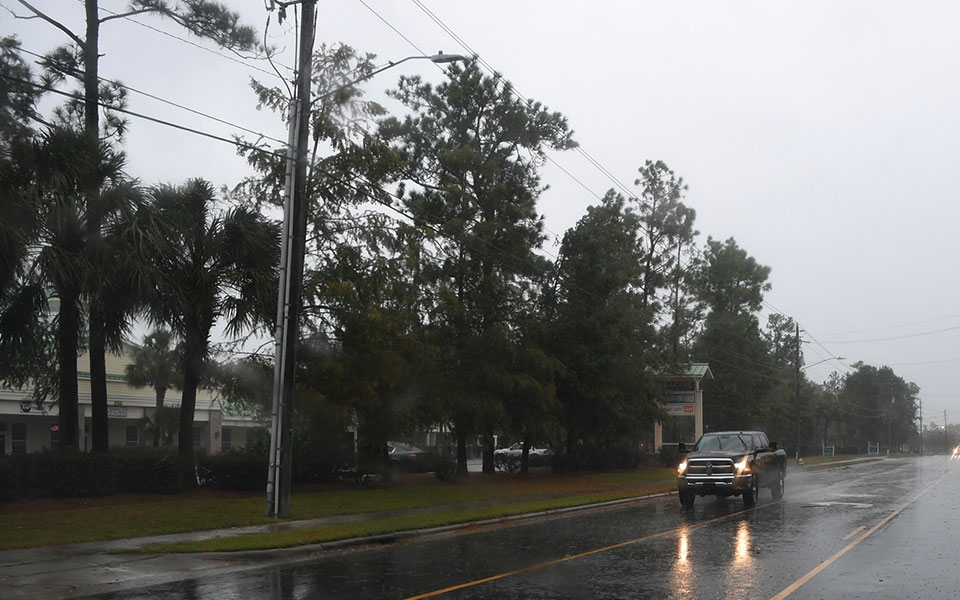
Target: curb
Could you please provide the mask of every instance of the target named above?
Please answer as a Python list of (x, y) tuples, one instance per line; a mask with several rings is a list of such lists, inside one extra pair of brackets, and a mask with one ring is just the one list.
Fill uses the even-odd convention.
[(597, 503), (553, 509), (447, 525), (424, 529), (397, 531), (389, 533), (284, 548), (230, 552), (191, 553), (198, 556), (213, 555), (239, 557), (272, 556), (282, 553), (294, 554), (299, 553), (313, 554), (318, 550), (337, 550), (370, 545), (386, 545), (409, 540), (437, 536), (474, 528), (509, 524), (546, 518), (590, 510), (599, 510), (673, 495), (677, 492), (663, 492), (655, 494), (625, 498)]

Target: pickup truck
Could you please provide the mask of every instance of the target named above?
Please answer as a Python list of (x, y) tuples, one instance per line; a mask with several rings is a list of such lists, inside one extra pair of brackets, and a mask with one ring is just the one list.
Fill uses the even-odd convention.
[(677, 485), (680, 503), (688, 508), (693, 505), (696, 496), (714, 495), (719, 497), (742, 496), (745, 506), (753, 506), (757, 502), (760, 488), (769, 488), (775, 500), (783, 498), (786, 469), (786, 453), (773, 442), (768, 441), (766, 434), (758, 431), (727, 431), (704, 434), (692, 449), (687, 449), (683, 443), (679, 444), (679, 451), (684, 454), (677, 471)]

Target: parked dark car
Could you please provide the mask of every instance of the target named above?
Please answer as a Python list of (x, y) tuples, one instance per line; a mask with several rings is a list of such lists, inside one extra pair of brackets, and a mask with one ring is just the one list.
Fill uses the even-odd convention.
[(714, 495), (719, 497), (742, 496), (745, 505), (752, 506), (757, 502), (760, 488), (770, 488), (774, 499), (783, 498), (786, 469), (786, 455), (784, 450), (777, 448), (776, 442), (769, 442), (765, 433), (757, 431), (729, 431), (704, 434), (690, 451), (680, 444), (679, 452), (688, 453), (678, 466), (677, 483), (680, 502), (685, 506), (692, 506), (696, 496)]
[(429, 472), (434, 470), (436, 462), (436, 457), (435, 453), (429, 450), (425, 450), (412, 445), (400, 442), (387, 441), (388, 457), (391, 465), (398, 470), (410, 472)]

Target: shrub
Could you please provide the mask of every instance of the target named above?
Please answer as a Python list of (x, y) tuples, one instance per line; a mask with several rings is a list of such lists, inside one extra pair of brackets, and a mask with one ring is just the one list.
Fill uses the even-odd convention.
[(197, 468), (198, 479), (202, 485), (224, 490), (238, 490), (249, 491), (266, 489), (268, 463), (265, 457), (253, 452), (247, 452), (239, 449), (225, 452), (200, 459)]
[(621, 439), (581, 442), (576, 445), (572, 454), (567, 454), (563, 447), (553, 458), (553, 469), (558, 472), (569, 471), (603, 471), (613, 469), (621, 469), (636, 468), (642, 463), (643, 453), (636, 441), (632, 439), (625, 438)]
[(17, 475), (18, 468), (11, 459), (3, 456), (0, 460), (0, 501), (5, 501), (20, 497), (23, 493), (21, 487), (23, 479)]
[(457, 464), (455, 459), (449, 455), (443, 455), (445, 456), (438, 457), (435, 463), (434, 473), (436, 478), (441, 481), (450, 481), (457, 475)]
[(175, 450), (147, 448), (114, 449), (111, 455), (116, 459), (119, 491), (127, 493), (174, 493), (183, 490), (183, 483), (180, 477), (180, 461)]
[(48, 452), (33, 455), (33, 483), (40, 495), (44, 497), (83, 497), (116, 494), (119, 488), (116, 461), (110, 454), (88, 453)]

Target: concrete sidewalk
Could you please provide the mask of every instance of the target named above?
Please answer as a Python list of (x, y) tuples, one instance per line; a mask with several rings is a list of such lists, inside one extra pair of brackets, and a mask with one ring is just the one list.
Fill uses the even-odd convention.
[(161, 543), (201, 540), (255, 533), (270, 532), (477, 507), (516, 502), (521, 499), (483, 501), (423, 508), (291, 521), (255, 526), (25, 549), (0, 551), (0, 595), (5, 600), (35, 599), (39, 598), (55, 600), (108, 593), (196, 578), (307, 561), (340, 548), (452, 533), (462, 529), (490, 526), (587, 510), (613, 507), (667, 495), (655, 494), (593, 504), (414, 531), (351, 539), (277, 550), (228, 553), (163, 554), (132, 554), (115, 552)]

